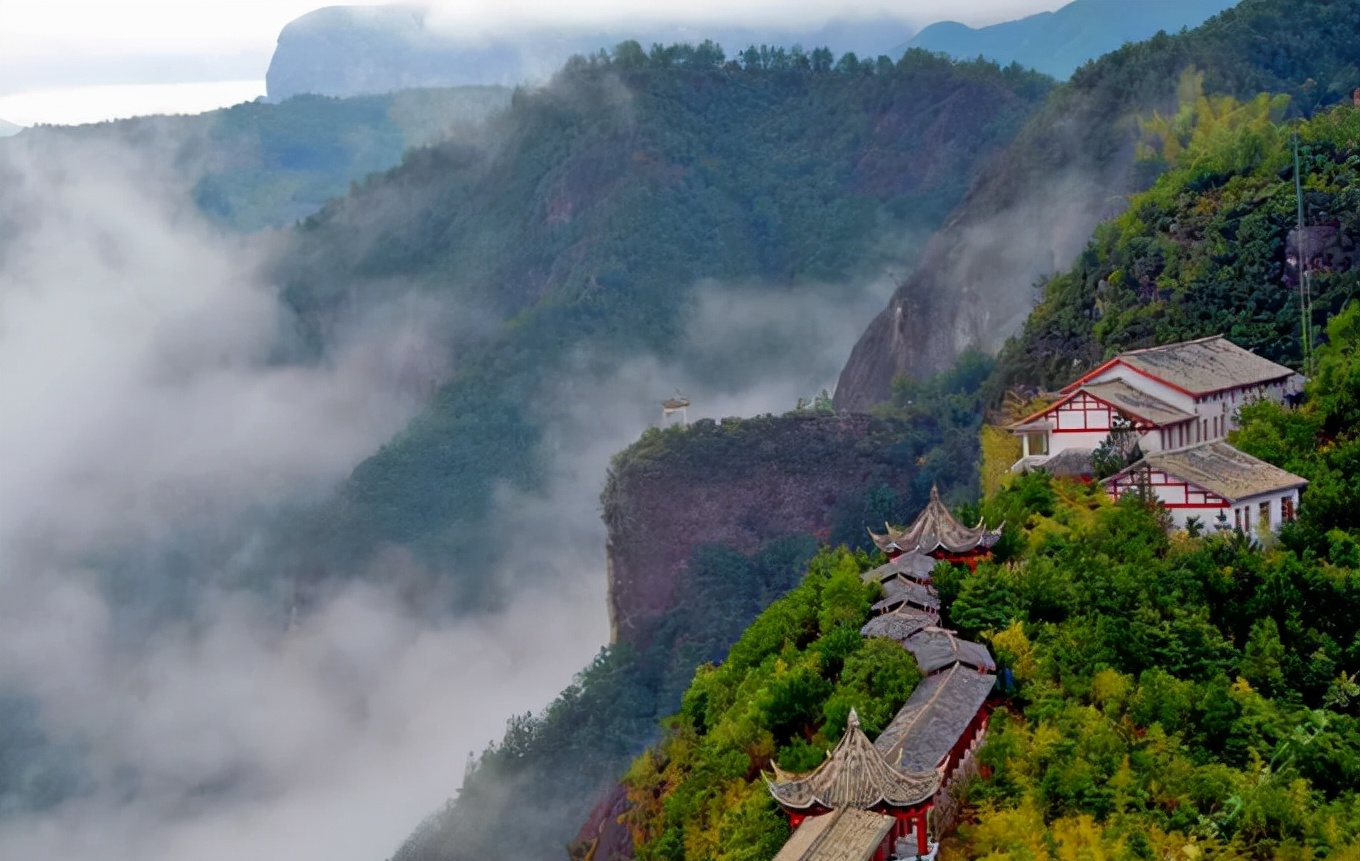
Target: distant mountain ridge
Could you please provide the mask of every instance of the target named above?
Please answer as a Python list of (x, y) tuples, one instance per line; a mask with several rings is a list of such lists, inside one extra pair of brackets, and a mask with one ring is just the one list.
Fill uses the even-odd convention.
[(1118, 0), (1076, 0), (1057, 10), (975, 29), (950, 20), (925, 27), (914, 38), (897, 48), (897, 52), (913, 47), (947, 54), (958, 59), (972, 59), (980, 56), (1005, 65), (1015, 62), (1062, 80), (1070, 76), (1078, 67), (1129, 42), (1144, 40), (1163, 30), (1171, 34), (1200, 23), (1234, 5), (1240, 0), (1146, 0), (1137, 3)]
[(701, 24), (680, 26), (640, 25), (610, 29), (540, 25), (505, 34), (459, 33), (433, 19), (424, 7), (416, 5), (333, 6), (315, 10), (292, 21), (282, 29), (266, 77), (268, 98), (273, 102), (304, 93), (339, 96), (384, 93), (407, 88), (476, 85), (514, 85), (549, 76), (574, 54), (590, 55), (633, 39), (648, 49), (653, 44), (716, 42), (738, 51), (748, 45), (775, 44), (783, 46), (828, 47), (839, 55), (850, 50), (870, 59), (890, 52), (895, 61), (903, 50), (892, 50), (912, 35), (913, 27), (895, 18), (840, 19), (804, 29), (787, 27), (759, 28)]
[(5, 137), (14, 135), (24, 130), (24, 127), (7, 121), (0, 118), (0, 137)]
[(406, 150), (435, 143), (509, 105), (510, 89), (488, 86), (407, 90), (400, 93), (347, 98), (303, 96), (275, 104), (251, 102), (194, 115), (172, 116), (157, 115), (83, 125), (39, 127), (27, 130), (0, 120), (0, 138), (25, 132), (0, 146), (37, 145), (56, 139), (125, 146), (131, 149), (156, 152), (176, 173), (201, 211), (216, 222), (244, 232), (273, 227), (285, 227), (316, 212), (330, 199), (344, 195), (352, 183), (397, 165)]

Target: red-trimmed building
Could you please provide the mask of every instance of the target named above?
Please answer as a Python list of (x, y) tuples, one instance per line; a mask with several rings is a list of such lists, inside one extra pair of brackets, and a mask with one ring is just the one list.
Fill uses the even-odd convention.
[(1240, 405), (1264, 398), (1282, 402), (1302, 389), (1302, 377), (1292, 370), (1251, 353), (1219, 335), (1208, 338), (1123, 353), (1066, 386), (1055, 403), (1009, 427), (1022, 439), (1022, 457), (1014, 469), (1043, 468), (1063, 455), (1071, 461), (1074, 452), (1088, 455), (1120, 425), (1136, 433), (1142, 453), (1176, 450), (1223, 438), (1237, 427), (1237, 412)]
[(1130, 492), (1155, 499), (1168, 510), (1175, 525), (1184, 529), (1190, 517), (1197, 517), (1205, 528), (1223, 525), (1263, 537), (1296, 516), (1301, 492), (1307, 483), (1305, 479), (1246, 454), (1220, 440), (1176, 450), (1151, 453), (1103, 482), (1110, 495), (1117, 498)]

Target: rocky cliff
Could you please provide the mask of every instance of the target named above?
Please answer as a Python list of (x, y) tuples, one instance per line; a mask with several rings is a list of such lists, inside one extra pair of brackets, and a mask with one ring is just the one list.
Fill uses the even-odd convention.
[(884, 519), (901, 503), (915, 504), (924, 495), (916, 484), (917, 435), (903, 422), (866, 415), (809, 412), (742, 420), (700, 421), (691, 426), (649, 431), (638, 443), (617, 457), (602, 498), (608, 527), (609, 604), (614, 639), (646, 644), (658, 619), (675, 609), (677, 591), (684, 587), (691, 558), (700, 546), (719, 544), (748, 555), (772, 540), (796, 534), (812, 535), (822, 542), (856, 542), (864, 540), (864, 526)]

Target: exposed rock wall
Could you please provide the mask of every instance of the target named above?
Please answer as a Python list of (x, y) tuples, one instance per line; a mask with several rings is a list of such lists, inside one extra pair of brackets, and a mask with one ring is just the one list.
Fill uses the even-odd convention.
[(862, 529), (863, 498), (870, 488), (883, 484), (902, 496), (921, 496), (913, 482), (915, 450), (909, 428), (901, 422), (861, 414), (797, 413), (779, 417), (699, 422), (687, 429), (654, 430), (617, 458), (602, 499), (608, 527), (609, 602), (614, 640), (646, 643), (650, 624), (670, 609), (692, 551), (703, 544), (720, 543), (748, 554), (772, 539), (796, 533), (809, 533), (824, 541)]

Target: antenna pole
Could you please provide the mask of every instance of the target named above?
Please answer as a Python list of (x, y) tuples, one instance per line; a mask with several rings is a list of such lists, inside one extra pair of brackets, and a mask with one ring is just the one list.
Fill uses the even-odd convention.
[(1313, 346), (1310, 279), (1308, 267), (1309, 259), (1306, 247), (1305, 230), (1305, 217), (1299, 151), (1299, 140), (1297, 133), (1293, 136), (1294, 176), (1296, 188), (1297, 218), (1297, 244), (1296, 251), (1298, 255), (1300, 312), (1301, 316), (1301, 344), (1303, 368), (1305, 374), (1310, 377), (1314, 374), (1313, 361)]

